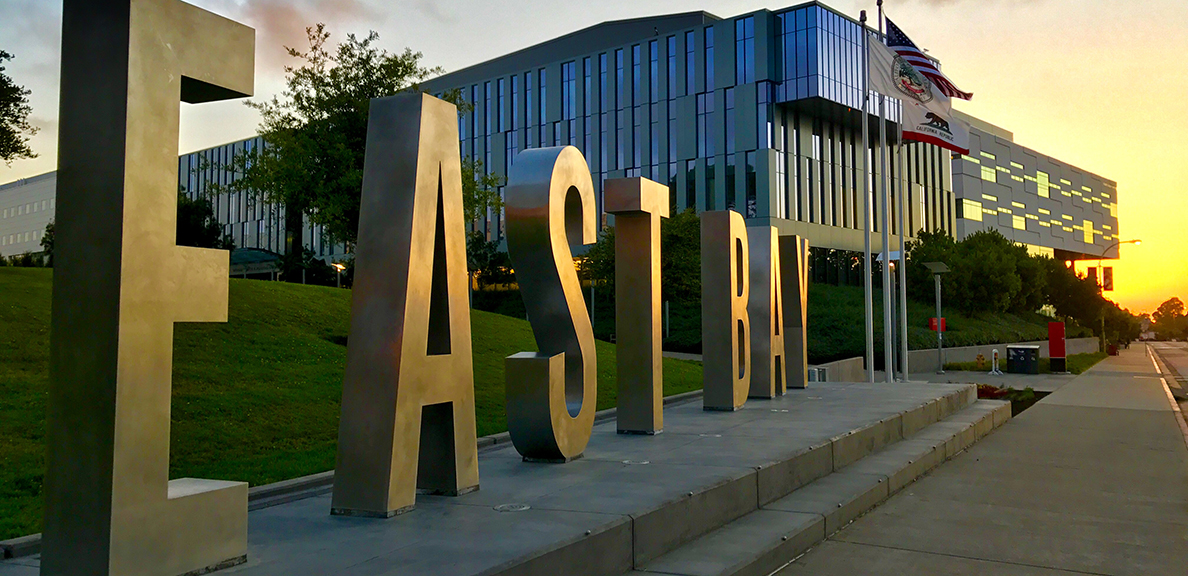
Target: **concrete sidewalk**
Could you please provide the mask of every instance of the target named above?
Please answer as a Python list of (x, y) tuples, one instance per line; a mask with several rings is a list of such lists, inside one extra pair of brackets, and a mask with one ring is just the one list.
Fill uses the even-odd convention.
[(946, 465), (922, 479), (777, 573), (781, 576), (820, 574), (1157, 574), (1182, 575), (1188, 573), (1188, 448), (1172, 405), (1145, 346), (1134, 346), (1079, 376)]

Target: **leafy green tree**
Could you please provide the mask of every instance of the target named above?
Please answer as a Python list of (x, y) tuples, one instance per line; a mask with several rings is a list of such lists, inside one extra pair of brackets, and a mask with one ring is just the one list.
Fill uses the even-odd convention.
[[(422, 66), (422, 54), (408, 49), (401, 53), (391, 53), (377, 46), (379, 35), (373, 31), (363, 39), (352, 34), (336, 47), (329, 46), (330, 33), (321, 23), (307, 29), (308, 51), (287, 48), (288, 54), (299, 62), (286, 68), (286, 88), (280, 96), (264, 102), (247, 102), (262, 115), (259, 131), (267, 145), (236, 156), (233, 168), (242, 175), (228, 190), (257, 194), (266, 202), (286, 206), (286, 252), (301, 254), (303, 217), (323, 226), (328, 238), (354, 244), (357, 234), (369, 104), (372, 99), (417, 89), (417, 82), (444, 70)], [(454, 91), (445, 98), (461, 105), (460, 92)]]
[(32, 110), (28, 98), (31, 91), (15, 83), (4, 71), (3, 63), (14, 58), (10, 53), (0, 50), (0, 160), (10, 167), (13, 160), (34, 158), (37, 156), (29, 145), (29, 138), (37, 133), (39, 129), (28, 123), (28, 117)]
[(46, 267), (53, 267), (54, 237), (54, 221), (52, 220), (47, 223), (44, 233), (40, 241), (46, 261)]
[[(661, 220), (661, 277), (662, 297), (664, 301), (695, 303), (700, 302), (701, 281), (700, 274), (700, 219), (691, 208)], [(601, 232), (598, 242), (590, 248), (581, 260), (580, 273), (582, 279), (601, 281), (613, 294), (615, 270), (615, 233), (613, 227), (607, 227)]]
[(208, 198), (202, 197), (191, 199), (184, 193), (178, 193), (177, 245), (205, 248), (213, 248), (231, 250), (235, 248), (234, 242), (231, 236), (224, 234), (224, 229), (215, 216), (213, 206)]
[(467, 251), (468, 269), (472, 278), (477, 280), (480, 287), (510, 283), (513, 279), (510, 269), (510, 260), (507, 253), (500, 250), (498, 242), (488, 241), (483, 232), (474, 231), (467, 234)]
[(489, 213), (493, 219), (498, 220), (503, 207), (503, 203), (499, 189), (506, 184), (506, 179), (497, 173), (489, 173), (484, 170), (483, 160), (472, 157), (463, 157), (461, 161), (461, 171), (464, 217), (467, 223), (476, 223), (486, 219)]

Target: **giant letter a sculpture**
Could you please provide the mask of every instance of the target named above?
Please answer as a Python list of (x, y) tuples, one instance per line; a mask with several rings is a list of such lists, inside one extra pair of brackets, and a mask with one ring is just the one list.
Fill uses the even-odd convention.
[(370, 107), (349, 341), (332, 508), (334, 514), (388, 517), (413, 508), (417, 489), (437, 494), (458, 495), (478, 488), (478, 478), (474, 396), (456, 106), (418, 92), (374, 100)]

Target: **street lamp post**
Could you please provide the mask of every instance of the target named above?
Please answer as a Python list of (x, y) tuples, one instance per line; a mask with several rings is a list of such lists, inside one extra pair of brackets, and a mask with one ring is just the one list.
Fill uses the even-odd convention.
[(341, 289), (341, 274), (346, 268), (343, 264), (339, 263), (332, 263), (331, 266), (336, 270), (337, 276), (337, 287)]
[(1128, 244), (1141, 245), (1142, 239), (1130, 239), (1132, 240), (1117, 241), (1107, 247), (1102, 251), (1097, 260), (1097, 271), (1099, 290), (1102, 294), (1103, 300), (1103, 307), (1101, 313), (1101, 349), (1106, 350), (1105, 325), (1105, 316), (1104, 293), (1105, 289), (1104, 280), (1104, 269), (1102, 266), (1102, 261), (1109, 250), (1124, 244)]
[(943, 347), (942, 313), (941, 296), (941, 275), (950, 271), (947, 265), (942, 262), (928, 262), (923, 264), (934, 274), (935, 286), (936, 321), (938, 364), (937, 374), (944, 374)]

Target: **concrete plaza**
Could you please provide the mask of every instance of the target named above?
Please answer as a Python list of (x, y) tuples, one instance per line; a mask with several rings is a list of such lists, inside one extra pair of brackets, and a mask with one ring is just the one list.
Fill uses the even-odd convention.
[[(1108, 574), (1188, 574), (1188, 452), (1186, 439), (1152, 358), (1145, 346), (1136, 345), (1075, 378), (995, 433), (836, 534), (779, 572), (779, 576), (850, 574)], [(1187, 354), (1180, 356), (1188, 370)]]

